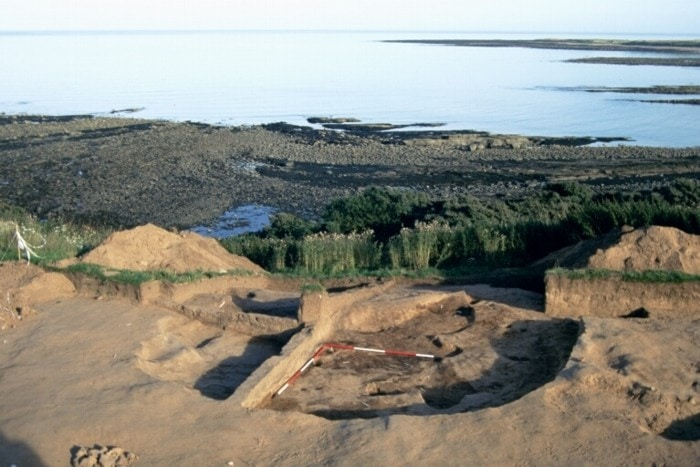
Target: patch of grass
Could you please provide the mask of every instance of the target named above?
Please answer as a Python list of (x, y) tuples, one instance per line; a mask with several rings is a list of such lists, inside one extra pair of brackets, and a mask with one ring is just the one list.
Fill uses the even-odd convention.
[(322, 284), (316, 283), (306, 283), (301, 286), (301, 290), (302, 294), (307, 293), (320, 293), (325, 292), (325, 288)]
[[(83, 263), (79, 263), (77, 264), (71, 265), (65, 268), (65, 271), (72, 273), (76, 273), (85, 275), (91, 277), (97, 278), (101, 280), (106, 280), (107, 278), (103, 267), (95, 264)], [(60, 268), (56, 268), (56, 270), (60, 270)]]
[(75, 257), (92, 249), (106, 239), (113, 231), (109, 228), (74, 223), (57, 219), (47, 221), (41, 220), (19, 208), (0, 205), (0, 260), (26, 259), (26, 251), (20, 251), (22, 258), (18, 258), (16, 232), (18, 232), (26, 243), (36, 254), (30, 261), (40, 265), (48, 265), (60, 260)]
[(141, 271), (125, 270), (111, 270), (100, 265), (85, 263), (79, 263), (66, 267), (65, 271), (73, 273), (79, 273), (102, 280), (108, 280), (114, 282), (135, 285), (139, 285), (146, 282), (154, 281), (158, 281), (170, 283), (187, 283), (194, 282), (199, 280), (227, 275), (238, 276), (250, 275), (252, 272), (245, 270), (231, 270), (224, 273), (207, 271), (191, 271), (184, 273), (176, 273), (164, 270)]
[(605, 269), (575, 269), (555, 268), (547, 271), (547, 274), (556, 275), (561, 275), (573, 280), (590, 280), (588, 281), (600, 280), (617, 279), (628, 282), (637, 282), (654, 284), (665, 283), (677, 283), (700, 282), (700, 275), (690, 274), (678, 271), (658, 270), (632, 271), (616, 271)]
[(163, 270), (149, 271), (142, 271), (120, 270), (113, 275), (109, 275), (109, 280), (116, 282), (135, 285), (139, 285), (146, 282), (155, 281), (160, 281), (170, 283), (186, 283), (195, 281), (204, 278), (214, 277), (215, 275), (198, 271), (179, 274)]
[(623, 274), (623, 280), (634, 282), (655, 283), (673, 283), (696, 282), (700, 282), (700, 275), (688, 274), (684, 272), (676, 271), (648, 270), (641, 272), (629, 272)]

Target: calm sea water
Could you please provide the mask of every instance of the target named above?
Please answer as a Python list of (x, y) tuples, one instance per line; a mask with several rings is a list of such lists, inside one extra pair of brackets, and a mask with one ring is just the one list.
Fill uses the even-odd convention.
[[(444, 122), (444, 129), (470, 129), (501, 133), (550, 136), (619, 136), (633, 138), (633, 144), (653, 146), (700, 146), (700, 106), (652, 104), (633, 101), (659, 96), (571, 91), (566, 88), (596, 86), (632, 87), (700, 84), (700, 68), (597, 65), (565, 63), (565, 59), (592, 56), (626, 56), (622, 53), (504, 48), (481, 48), (385, 43), (386, 39), (524, 39), (548, 37), (547, 34), (386, 33), (366, 32), (225, 32), (61, 33), (0, 33), (0, 53), (3, 63), (0, 78), (0, 112), (54, 114), (101, 113), (130, 108), (143, 109), (133, 115), (138, 117), (237, 125), (283, 121), (303, 125), (310, 116), (354, 117), (366, 122), (412, 123), (417, 122)], [(572, 34), (557, 37), (586, 37)]]

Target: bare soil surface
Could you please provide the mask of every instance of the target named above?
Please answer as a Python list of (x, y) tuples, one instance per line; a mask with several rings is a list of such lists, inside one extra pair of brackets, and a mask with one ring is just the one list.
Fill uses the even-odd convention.
[[(382, 282), (324, 292), (302, 292), (298, 284), (251, 271), (250, 275), (217, 277), (188, 284), (146, 283), (138, 291), (81, 281), (15, 262), (0, 265), (0, 294), (10, 297), (23, 296), (34, 311), (0, 333), (0, 459), (14, 465), (83, 465), (102, 459), (128, 465), (356, 465), (398, 464), (463, 465), (465, 459), (476, 465), (650, 464), (691, 465), (700, 457), (699, 399), (700, 387), (700, 319), (692, 315), (674, 319), (553, 318), (543, 313), (541, 294), (486, 286)], [(324, 343), (334, 343), (433, 354), (432, 359), (337, 350), (325, 353), (282, 394), (271, 397)], [(291, 338), (257, 332), (276, 323), (255, 320), (285, 316), (295, 307), (310, 319)], [(207, 322), (191, 312), (196, 307), (212, 316), (249, 316), (248, 326)], [(121, 233), (136, 245), (164, 233), (150, 226)], [(207, 246), (189, 235), (184, 238), (192, 260), (207, 261)], [(181, 249), (168, 248), (167, 243), (153, 252), (152, 265), (170, 264)], [(126, 248), (123, 264), (141, 265), (139, 254)], [(112, 257), (120, 243), (105, 242), (106, 258)]]
[[(258, 389), (256, 384), (290, 354), (269, 341), (204, 324), (169, 309), (121, 300), (77, 296), (35, 304), (37, 315), (0, 334), (0, 439), (0, 458), (16, 465), (65, 465), (87, 452), (83, 446), (107, 447), (137, 457), (136, 465), (373, 465), (390, 463), (463, 465), (465, 458), (475, 465), (647, 464), (692, 465), (700, 455), (700, 431), (698, 427), (698, 373), (700, 326), (698, 320), (622, 320), (587, 318), (573, 325), (550, 319), (537, 310), (510, 310), (498, 301), (498, 290), (491, 291), (497, 300), (475, 303), (475, 319), (464, 332), (448, 334), (467, 319), (445, 315), (446, 321), (423, 322), (414, 340), (400, 340), (402, 345), (435, 344), (420, 336), (437, 333), (444, 353), (455, 344), (463, 353), (435, 362), (339, 352), (326, 355), (275, 402), (283, 407), (247, 408), (241, 404)], [(342, 334), (338, 338), (380, 346), (401, 335), (396, 330), (375, 335)], [(430, 408), (408, 416), (408, 406)], [(275, 384), (282, 384), (291, 373), (285, 370)], [(409, 330), (424, 318), (406, 324)]]
[(0, 156), (4, 162), (0, 180), (0, 200), (26, 208), (42, 217), (60, 215), (117, 226), (131, 227), (151, 223), (164, 227), (187, 228), (212, 222), (227, 210), (256, 203), (310, 218), (318, 216), (332, 199), (357, 193), (368, 186), (406, 188), (442, 197), (465, 193), (480, 196), (521, 196), (549, 182), (576, 179), (599, 189), (643, 189), (667, 184), (680, 177), (700, 178), (700, 148), (675, 149), (640, 147), (577, 147), (594, 142), (597, 138), (549, 138), (495, 135), (479, 132), (442, 132), (436, 129), (404, 132), (318, 129), (280, 124), (251, 127), (220, 127), (198, 124), (113, 118), (4, 116), (0, 118)]
[(673, 227), (651, 226), (637, 229), (628, 227), (614, 230), (605, 235), (581, 242), (553, 253), (541, 261), (569, 269), (581, 269), (585, 268), (640, 272), (650, 270), (676, 271), (688, 274), (700, 274), (700, 236), (686, 233)]
[[(579, 326), (575, 321), (550, 319), (541, 314), (516, 309), (494, 302), (487, 302), (464, 295), (450, 296), (426, 308), (410, 320), (399, 324), (387, 323), (379, 332), (362, 332), (343, 328), (330, 337), (333, 342), (377, 349), (399, 350), (434, 355), (435, 359), (386, 355), (359, 351), (335, 350), (321, 356), (312, 369), (286, 391), (273, 399), (266, 407), (281, 410), (295, 410), (331, 419), (370, 418), (400, 413), (418, 415), (462, 412), (503, 405), (520, 397), (552, 380), (565, 364), (578, 335)], [(416, 292), (398, 288), (383, 292), (395, 299)], [(375, 314), (377, 322), (382, 320), (382, 312), (378, 309)]]
[[(582, 316), (615, 317), (659, 317), (672, 318), (696, 316), (700, 311), (700, 281), (629, 281), (619, 277), (571, 278), (564, 274), (546, 274), (546, 312), (553, 316), (573, 317)], [(675, 228), (655, 226), (637, 229), (617, 229), (603, 236), (564, 249), (549, 256), (546, 261), (570, 269), (592, 269), (625, 272), (636, 272), (671, 271), (693, 276), (700, 276), (700, 236), (688, 234)]]

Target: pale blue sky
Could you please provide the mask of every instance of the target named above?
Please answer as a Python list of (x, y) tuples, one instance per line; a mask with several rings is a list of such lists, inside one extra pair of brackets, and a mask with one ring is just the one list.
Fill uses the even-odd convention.
[(0, 0), (0, 31), (18, 30), (191, 29), (298, 29), (413, 30), (560, 32), (700, 34), (700, 0), (394, 0), (80, 0)]

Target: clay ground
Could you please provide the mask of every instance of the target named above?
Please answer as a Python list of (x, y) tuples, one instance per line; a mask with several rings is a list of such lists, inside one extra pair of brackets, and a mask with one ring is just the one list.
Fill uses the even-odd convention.
[[(698, 407), (700, 320), (677, 320), (584, 318), (578, 321), (549, 318), (542, 313), (542, 296), (529, 292), (484, 286), (438, 287), (388, 284), (378, 294), (361, 288), (329, 295), (367, 317), (379, 310), (394, 313), (387, 303), (419, 304), (397, 325), (379, 320), (349, 320), (331, 335), (336, 340), (371, 346), (401, 345), (442, 355), (442, 361), (353, 354), (343, 351), (328, 353), (275, 401), (261, 390), (261, 382), (298, 352), (318, 328), (302, 330), (281, 352), (279, 342), (202, 324), (171, 309), (83, 292), (33, 305), (34, 313), (0, 335), (0, 458), (5, 463), (20, 465), (67, 465), (79, 446), (118, 446), (138, 455), (137, 465), (451, 465), (694, 465), (700, 457)], [(252, 395), (271, 403), (267, 408), (246, 407)], [(289, 304), (279, 293), (268, 296), (288, 308)]]

